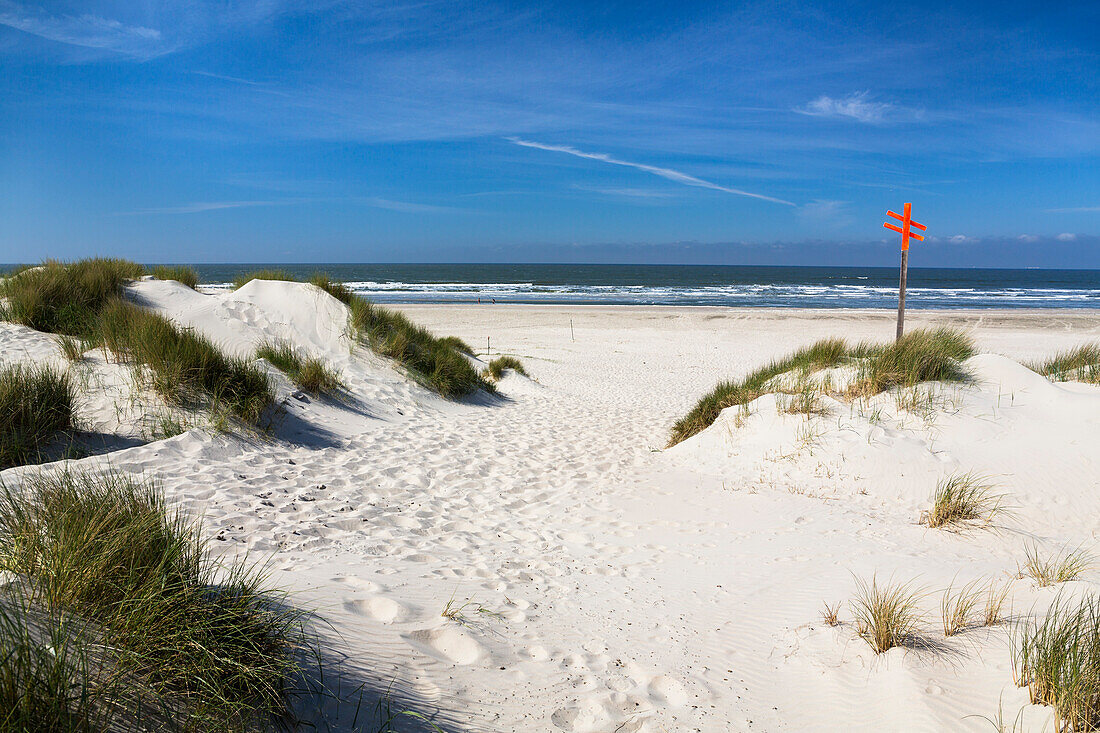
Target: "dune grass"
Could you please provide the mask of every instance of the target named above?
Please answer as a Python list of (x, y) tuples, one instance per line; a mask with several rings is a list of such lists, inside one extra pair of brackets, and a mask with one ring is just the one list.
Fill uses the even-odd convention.
[(159, 265), (153, 267), (151, 273), (153, 277), (159, 280), (174, 280), (192, 289), (197, 289), (199, 282), (199, 276), (193, 267), (182, 265), (171, 266), (167, 265)]
[[(122, 474), (52, 473), (26, 478), (20, 490), (0, 489), (0, 566), (23, 577), (28, 601), (50, 618), (75, 620), (95, 633), (80, 632), (74, 642), (88, 649), (105, 650), (92, 660), (101, 667), (77, 682), (91, 688), (102, 678), (125, 674), (137, 684), (127, 694), (148, 694), (160, 702), (170, 701), (174, 718), (184, 729), (239, 730), (285, 715), (293, 681), (301, 671), (296, 655), (305, 645), (304, 616), (286, 605), (284, 595), (269, 588), (263, 571), (242, 565), (220, 566), (210, 559), (200, 527), (168, 507), (154, 485)], [(34, 678), (0, 681), (0, 685), (34, 686), (33, 694), (43, 697), (47, 711), (65, 707), (69, 702), (57, 700), (66, 692), (48, 684), (56, 673), (46, 666), (46, 685)], [(19, 664), (40, 667), (48, 660), (31, 660)]]
[(501, 356), (489, 362), (486, 372), (493, 380), (497, 380), (501, 379), (506, 369), (510, 369), (525, 377), (529, 376), (519, 359), (509, 356)]
[[(974, 354), (973, 342), (964, 334), (946, 329), (912, 331), (899, 341), (884, 345), (865, 343), (851, 346), (842, 339), (825, 339), (754, 371), (739, 381), (722, 382), (700, 400), (690, 412), (674, 424), (668, 445), (672, 446), (710, 427), (724, 408), (749, 403), (771, 391), (791, 391), (791, 386), (776, 384), (776, 378), (787, 373), (796, 373), (800, 379), (793, 389), (797, 393), (805, 389), (807, 376), (820, 370), (852, 363), (857, 369), (857, 377), (843, 395), (851, 399), (877, 393), (898, 386), (911, 386), (926, 381), (967, 381), (968, 375), (960, 362)], [(812, 406), (816, 400), (809, 400), (806, 404)]]
[[(376, 353), (393, 359), (402, 365), (416, 381), (447, 398), (456, 398), (470, 394), (479, 389), (495, 392), (493, 385), (481, 376), (462, 354), (473, 355), (473, 350), (464, 342), (456, 337), (438, 338), (400, 313), (380, 307), (355, 293), (345, 284), (334, 280), (324, 273), (316, 273), (309, 279), (310, 283), (324, 290), (348, 306), (350, 313), (350, 327), (354, 336), (363, 341)], [(264, 279), (295, 280), (287, 273), (277, 272)]]
[(375, 352), (393, 359), (403, 365), (415, 379), (442, 396), (449, 398), (465, 396), (479, 389), (494, 392), (494, 388), (455, 347), (452, 342), (435, 337), (426, 329), (415, 324), (401, 313), (382, 308), (358, 296), (353, 296), (349, 305), (351, 312), (351, 326), (354, 333), (368, 344)]
[(995, 488), (988, 478), (969, 472), (947, 477), (938, 483), (932, 498), (932, 508), (922, 513), (920, 522), (932, 528), (955, 526), (970, 522), (978, 522), (988, 525), (999, 514), (1005, 511), (1004, 495), (995, 493)]
[(307, 281), (311, 284), (324, 290), (337, 299), (349, 306), (356, 297), (352, 291), (345, 283), (331, 279), (326, 273), (316, 273)]
[(33, 366), (15, 365), (0, 368), (0, 469), (36, 461), (45, 447), (63, 431), (71, 429), (74, 424), (75, 389), (69, 377), (48, 366)]
[(264, 269), (240, 275), (233, 280), (234, 289), (238, 289), (253, 280), (291, 281), (292, 282), (297, 281), (296, 277), (286, 271), (277, 269)]
[(1100, 342), (1082, 345), (1058, 354), (1045, 361), (1028, 365), (1032, 370), (1047, 377), (1053, 381), (1077, 381), (1100, 385)]
[(892, 648), (911, 644), (918, 630), (922, 617), (918, 604), (921, 593), (913, 588), (911, 583), (879, 586), (873, 576), (870, 582), (857, 578), (857, 587), (855, 595), (849, 604), (856, 623), (857, 632), (871, 647), (876, 653), (883, 653)]
[(979, 587), (980, 581), (976, 580), (966, 584), (956, 591), (950, 586), (944, 591), (941, 601), (941, 615), (943, 632), (945, 637), (951, 637), (971, 626), (977, 616), (976, 612), (980, 607), (983, 590)]
[(472, 356), (476, 355), (473, 348), (463, 340), (456, 336), (445, 336), (438, 339), (441, 344), (449, 346), (457, 351)]
[(336, 391), (340, 385), (339, 377), (334, 370), (327, 366), (323, 360), (315, 357), (303, 357), (287, 340), (277, 340), (263, 343), (257, 350), (257, 357), (265, 359), (289, 377), (294, 383), (307, 392), (314, 394), (329, 393)]
[(1028, 687), (1032, 703), (1053, 706), (1056, 720), (1055, 731), (1100, 731), (1100, 596), (1089, 595), (1074, 603), (1059, 597), (1043, 619), (1028, 618), (1021, 622), (1014, 634), (1014, 668), (1017, 684)]
[(144, 275), (144, 268), (136, 263), (117, 259), (95, 258), (66, 264), (49, 260), (39, 267), (26, 270), (13, 277), (0, 281), (0, 297), (8, 301), (0, 310), (0, 319), (17, 322), (39, 331), (89, 337), (96, 329), (99, 311), (107, 302), (121, 294), (124, 283)]
[(1094, 557), (1083, 548), (1065, 549), (1053, 557), (1045, 558), (1041, 555), (1037, 546), (1033, 544), (1025, 548), (1025, 564), (1021, 572), (1024, 576), (1033, 578), (1041, 588), (1060, 583), (1076, 580), (1094, 564)]
[(862, 343), (853, 349), (851, 355), (858, 359), (859, 375), (851, 388), (861, 394), (876, 394), (898, 386), (911, 386), (928, 381), (963, 382), (970, 378), (961, 363), (976, 353), (973, 341), (964, 333), (944, 328), (931, 330), (915, 330), (903, 336), (900, 340), (884, 345)]
[(263, 369), (243, 358), (225, 355), (208, 339), (189, 329), (181, 328), (166, 318), (120, 300), (114, 300), (101, 311), (98, 336), (104, 346), (119, 357), (151, 372), (151, 386), (168, 401), (186, 405), (205, 399), (214, 410), (224, 409), (247, 423), (256, 424), (264, 411), (273, 401), (271, 386)]
[(83, 360), (85, 352), (89, 346), (87, 341), (82, 337), (78, 337), (66, 335), (60, 335), (58, 338), (58, 348), (62, 355), (70, 362), (78, 362)]

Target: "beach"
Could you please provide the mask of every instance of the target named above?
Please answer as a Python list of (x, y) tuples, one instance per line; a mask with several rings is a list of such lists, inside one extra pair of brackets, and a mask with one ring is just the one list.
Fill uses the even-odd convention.
[[(342, 342), (337, 303), (311, 308), (299, 284), (253, 282), (236, 293), (209, 297), (148, 280), (129, 288), (137, 302), (210, 334), (224, 347), (250, 353), (258, 333), (287, 335), (331, 361), (347, 388), (342, 401), (307, 398), (279, 383), (286, 414), (272, 434), (245, 439), (198, 430), (77, 462), (155, 476), (170, 500), (203, 517), (218, 554), (267, 559), (274, 579), (324, 619), (347, 676), (365, 687), (368, 708), (382, 696), (449, 731), (987, 730), (998, 710), (1037, 731), (1050, 717), (1013, 683), (1010, 625), (976, 626), (946, 640), (937, 628), (942, 591), (974, 580), (1006, 585), (1016, 615), (1049, 604), (1058, 592), (1081, 593), (1100, 582), (1097, 566), (1060, 590), (1017, 577), (1027, 541), (1050, 551), (1099, 541), (1100, 387), (1051, 382), (1019, 365), (1100, 338), (1100, 317), (1088, 310), (910, 311), (908, 328), (952, 326), (972, 336), (981, 354), (971, 360), (975, 384), (945, 387), (916, 410), (885, 394), (861, 403), (826, 399), (821, 413), (792, 416), (764, 398), (743, 420), (730, 410), (701, 434), (668, 449), (670, 427), (716, 384), (822, 338), (887, 341), (894, 335), (893, 311), (623, 306), (393, 305), (435, 334), (459, 336), (486, 362), (502, 353), (520, 358), (531, 378), (508, 372), (497, 385), (501, 396), (443, 400), (401, 374), (389, 361)], [(938, 643), (876, 655), (856, 632), (848, 604), (859, 581), (874, 578), (919, 585), (927, 635)], [(995, 527), (943, 532), (918, 523), (937, 481), (955, 470), (989, 474), (1014, 507), (1012, 517)], [(50, 359), (46, 336), (2, 322), (5, 359)], [(302, 713), (324, 729), (347, 730), (347, 700)], [(839, 626), (824, 623), (822, 605), (839, 606)], [(421, 717), (398, 720), (399, 729), (429, 730)], [(215, 308), (200, 299), (227, 298)]]

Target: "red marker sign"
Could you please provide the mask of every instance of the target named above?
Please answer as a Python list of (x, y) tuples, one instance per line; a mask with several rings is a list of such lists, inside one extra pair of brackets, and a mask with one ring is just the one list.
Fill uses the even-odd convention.
[(905, 215), (900, 215), (892, 211), (887, 212), (888, 216), (892, 217), (902, 222), (902, 228), (888, 221), (883, 224), (884, 227), (902, 234), (902, 250), (905, 251), (909, 249), (909, 238), (911, 237), (919, 241), (923, 241), (923, 235), (911, 232), (911, 227), (922, 231), (926, 230), (926, 226), (911, 220), (911, 203), (905, 203), (903, 210)]
[(926, 230), (925, 226), (911, 219), (911, 203), (904, 203), (903, 216), (888, 210), (887, 214), (902, 223), (900, 227), (890, 221), (884, 222), (883, 227), (902, 234), (901, 263), (899, 290), (899, 300), (896, 338), (900, 339), (903, 334), (908, 252), (910, 237), (923, 242), (924, 236), (918, 233), (912, 232), (911, 229)]

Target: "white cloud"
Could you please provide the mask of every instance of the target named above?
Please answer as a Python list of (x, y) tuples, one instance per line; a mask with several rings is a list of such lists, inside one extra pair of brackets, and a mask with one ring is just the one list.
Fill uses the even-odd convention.
[(649, 173), (686, 185), (714, 190), (791, 206), (796, 206), (793, 202), (729, 187), (722, 186), (675, 170), (621, 160), (604, 153), (591, 153), (578, 150), (572, 147), (546, 144), (510, 137), (509, 141), (517, 145), (548, 151), (563, 153), (577, 157), (598, 161), (610, 164), (629, 167)]
[(958, 234), (951, 236), (948, 240), (949, 242), (958, 244), (967, 243), (973, 243), (981, 240), (977, 237), (972, 237), (962, 234)]
[(1018, 240), (1023, 242), (1030, 243), (1038, 241), (1038, 237), (1034, 235), (1022, 234), (1018, 236)]
[(286, 201), (225, 201), (221, 202), (196, 202), (177, 206), (148, 208), (127, 212), (122, 211), (120, 215), (151, 215), (174, 214), (187, 214), (229, 209), (277, 205), (287, 203)]
[(40, 9), (33, 9), (5, 0), (0, 0), (0, 24), (52, 41), (81, 47), (107, 50), (134, 57), (147, 58), (169, 52), (172, 48), (163, 43), (161, 33), (158, 29), (137, 25), (127, 25), (117, 20), (87, 13), (79, 15), (62, 14), (52, 15)]
[(892, 104), (872, 101), (868, 91), (853, 92), (844, 98), (835, 98), (824, 95), (817, 98), (800, 108), (795, 108), (795, 112), (809, 116), (849, 118), (864, 123), (880, 123), (897, 108)]
[(1061, 233), (1056, 236), (1056, 240), (1065, 242), (1074, 241), (1077, 239), (1077, 235), (1074, 233), (1070, 233)]

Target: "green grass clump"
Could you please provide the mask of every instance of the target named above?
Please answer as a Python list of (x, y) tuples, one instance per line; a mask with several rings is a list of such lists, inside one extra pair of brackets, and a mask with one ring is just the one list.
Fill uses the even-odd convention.
[(468, 343), (456, 336), (447, 336), (437, 339), (442, 344), (447, 345), (462, 353), (472, 356), (476, 355), (473, 349)]
[(373, 350), (402, 364), (414, 377), (444, 397), (452, 398), (467, 395), (479, 389), (494, 391), (492, 385), (486, 381), (452, 343), (435, 337), (428, 330), (416, 325), (401, 313), (382, 308), (358, 296), (354, 296), (349, 305), (351, 312), (351, 327), (358, 337), (364, 339)]
[(974, 354), (973, 341), (964, 334), (947, 329), (913, 331), (894, 343), (883, 345), (863, 343), (851, 347), (843, 339), (826, 339), (758, 369), (739, 381), (722, 382), (710, 393), (702, 398), (687, 415), (674, 424), (668, 446), (672, 446), (700, 432), (710, 426), (724, 409), (730, 406), (748, 404), (766, 393), (791, 389), (771, 381), (780, 375), (796, 371), (801, 377), (796, 394), (802, 393), (806, 387), (806, 377), (815, 371), (853, 362), (858, 367), (858, 377), (844, 395), (853, 398), (878, 393), (897, 386), (910, 386), (927, 381), (966, 381), (968, 376), (961, 362)]
[(1042, 620), (1028, 618), (1021, 622), (1015, 633), (1014, 671), (1019, 685), (1028, 687), (1032, 703), (1053, 706), (1056, 722), (1054, 731), (1100, 731), (1100, 596), (1090, 595), (1075, 603), (1059, 598)]
[(929, 381), (962, 382), (970, 378), (961, 363), (976, 353), (973, 342), (967, 335), (948, 329), (940, 328), (933, 330), (915, 330), (886, 346), (860, 344), (853, 352), (853, 356), (866, 355), (860, 363), (860, 376), (853, 388), (864, 394), (876, 394), (897, 386), (910, 386)]
[(909, 583), (880, 587), (873, 576), (870, 584), (858, 578), (856, 595), (850, 602), (850, 607), (856, 622), (857, 631), (876, 653), (883, 653), (894, 647), (910, 645), (914, 641), (922, 616), (918, 606), (920, 593), (912, 588)]
[(1030, 365), (1032, 370), (1049, 378), (1054, 381), (1078, 381), (1095, 384), (1100, 384), (1100, 343), (1092, 343), (1083, 345), (1058, 354), (1046, 361)]
[(39, 267), (24, 270), (16, 276), (0, 281), (0, 297), (8, 301), (0, 310), (0, 318), (20, 323), (36, 330), (78, 336), (88, 336), (95, 331), (99, 310), (110, 300), (120, 295), (124, 284), (145, 274), (142, 266), (125, 260), (98, 258), (69, 263), (48, 261)]
[(32, 366), (15, 365), (0, 368), (0, 469), (35, 461), (40, 457), (42, 449), (60, 433), (73, 428), (74, 416), (75, 389), (69, 377), (48, 366)]
[(265, 269), (244, 274), (234, 278), (234, 288), (238, 289), (253, 280), (296, 281), (298, 279), (286, 271), (275, 269)]
[(78, 362), (83, 360), (84, 354), (88, 347), (88, 343), (81, 337), (77, 337), (66, 335), (60, 335), (58, 338), (58, 347), (63, 356), (70, 362)]
[[(125, 674), (136, 683), (126, 693), (139, 696), (145, 691), (172, 705), (174, 718), (185, 729), (242, 730), (286, 714), (292, 681), (301, 672), (294, 656), (304, 643), (303, 615), (286, 606), (284, 596), (269, 589), (262, 571), (239, 565), (223, 567), (210, 560), (200, 527), (169, 508), (154, 485), (120, 474), (51, 473), (26, 478), (20, 490), (0, 489), (0, 539), (3, 543), (2, 567), (23, 577), (28, 602), (53, 618), (71, 618), (96, 630), (94, 634), (81, 633), (78, 640), (85, 648), (103, 650), (93, 660), (111, 675)], [(47, 685), (37, 691), (52, 706), (63, 692)], [(82, 682), (94, 686), (104, 670), (93, 670)]]
[(826, 339), (799, 350), (787, 357), (773, 362), (751, 373), (742, 380), (721, 383), (709, 394), (700, 400), (692, 411), (673, 426), (669, 446), (674, 445), (700, 432), (713, 423), (724, 408), (736, 405), (748, 404), (764, 394), (769, 382), (779, 375), (793, 371), (810, 372), (839, 365), (847, 356), (849, 348), (843, 339)]
[(326, 365), (323, 360), (315, 357), (304, 357), (286, 340), (277, 340), (263, 343), (257, 350), (257, 357), (265, 359), (285, 374), (296, 384), (305, 391), (315, 394), (334, 392), (340, 385), (339, 378), (335, 371)]
[(486, 370), (493, 380), (499, 380), (506, 369), (511, 369), (524, 376), (529, 376), (519, 359), (509, 356), (501, 356), (491, 361)]
[(350, 305), (355, 296), (350, 288), (345, 283), (331, 279), (327, 274), (321, 273), (316, 273), (310, 277), (309, 283), (317, 286), (342, 302), (346, 305)]
[(193, 267), (181, 265), (173, 266), (161, 265), (153, 267), (151, 274), (158, 280), (174, 280), (192, 289), (197, 289), (199, 282), (199, 276)]
[(180, 404), (190, 404), (199, 399), (208, 399), (215, 409), (225, 408), (232, 414), (250, 424), (256, 424), (264, 411), (273, 401), (273, 394), (267, 376), (261, 368), (245, 359), (225, 355), (208, 339), (189, 329), (183, 329), (164, 317), (120, 300), (114, 300), (101, 311), (99, 334), (102, 344), (122, 359), (150, 369), (152, 387), (167, 400)]
[(1036, 544), (1025, 548), (1026, 561), (1021, 574), (1030, 577), (1035, 580), (1040, 587), (1044, 587), (1059, 583), (1076, 580), (1087, 570), (1093, 566), (1094, 558), (1082, 548), (1067, 549), (1051, 558), (1043, 559)]
[(1004, 510), (1004, 495), (994, 493), (994, 487), (987, 478), (971, 473), (965, 473), (951, 476), (939, 482), (932, 498), (932, 508), (921, 515), (921, 522), (932, 528), (936, 528), (973, 521), (989, 524), (993, 518)]

